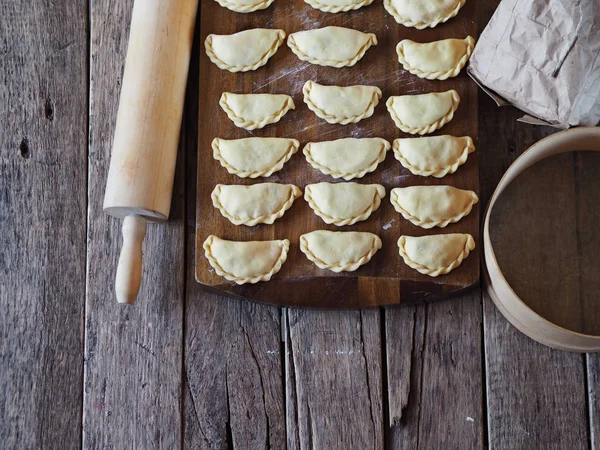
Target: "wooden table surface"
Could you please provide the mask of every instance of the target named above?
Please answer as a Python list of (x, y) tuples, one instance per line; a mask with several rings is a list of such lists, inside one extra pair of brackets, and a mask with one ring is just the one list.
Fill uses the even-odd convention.
[[(4, 449), (54, 448), (119, 449), (225, 449), (382, 449), (549, 449), (600, 450), (600, 356), (556, 352), (527, 339), (506, 322), (486, 295), (478, 289), (453, 300), (418, 306), (357, 311), (311, 311), (271, 307), (205, 294), (194, 280), (195, 185), (198, 103), (198, 38), (195, 43), (170, 221), (148, 227), (143, 285), (136, 306), (118, 306), (114, 300), (113, 281), (120, 245), (120, 222), (103, 214), (102, 203), (126, 48), (132, 0), (46, 1), (21, 2), (1, 0), (0, 9), (0, 375), (0, 447)], [(514, 157), (551, 130), (515, 122), (520, 114), (512, 108), (498, 109), (485, 95), (479, 95), (479, 146), (482, 204)], [(483, 27), (495, 9), (498, 0), (479, 0), (479, 28)]]

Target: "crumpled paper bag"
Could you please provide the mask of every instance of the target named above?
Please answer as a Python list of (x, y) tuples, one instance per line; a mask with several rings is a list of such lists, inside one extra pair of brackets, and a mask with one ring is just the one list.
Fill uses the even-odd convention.
[(509, 103), (529, 114), (520, 120), (530, 123), (547, 124), (561, 128), (582, 125), (596, 125), (600, 120), (600, 0), (503, 0), (479, 38), (469, 64), (468, 73), (500, 106)]

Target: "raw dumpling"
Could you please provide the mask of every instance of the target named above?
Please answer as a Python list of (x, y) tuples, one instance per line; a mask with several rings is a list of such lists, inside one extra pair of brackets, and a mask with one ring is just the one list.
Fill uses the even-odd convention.
[(282, 169), (284, 165), (299, 148), (300, 143), (297, 139), (252, 137), (243, 139), (227, 140), (216, 137), (212, 142), (213, 155), (229, 173), (245, 178), (267, 177)]
[(216, 236), (210, 235), (203, 244), (206, 257), (219, 276), (223, 276), (228, 280), (233, 281), (237, 284), (254, 283), (261, 281), (269, 281), (273, 275), (277, 273), (287, 258), (290, 244), (289, 240), (255, 241), (244, 242), (223, 240)]
[(382, 92), (378, 87), (361, 85), (344, 87), (336, 86), (325, 86), (312, 81), (307, 81), (303, 88), (304, 100), (308, 107), (319, 117), (332, 124), (339, 123), (343, 125), (351, 123), (356, 123), (363, 119), (372, 116), (375, 107), (378, 103), (382, 96)]
[(421, 273), (427, 275), (434, 277), (448, 273), (457, 267), (461, 265), (462, 261), (469, 256), (470, 252), (475, 248), (475, 242), (473, 238), (470, 234), (441, 234), (418, 237), (402, 236), (398, 240), (399, 252), (407, 265)]
[(300, 236), (300, 248), (310, 261), (314, 262), (319, 268), (330, 270), (334, 272), (349, 271), (354, 271), (359, 267), (369, 262), (374, 254), (382, 247), (382, 241), (377, 235), (366, 232), (335, 232), (323, 230), (318, 230)]
[(407, 187), (391, 189), (390, 200), (395, 209), (406, 219), (416, 225), (426, 229), (436, 226), (441, 228), (445, 227), (450, 223), (455, 223), (470, 213), (474, 204), (478, 203), (478, 197), (473, 191), (457, 189), (451, 186), (411, 186)]
[(332, 26), (322, 28), (297, 32), (289, 35), (287, 42), (291, 50), (302, 60), (314, 64), (339, 68), (353, 66), (360, 60), (371, 46), (377, 44), (376, 34), (364, 33), (354, 29)]
[(241, 13), (248, 13), (268, 8), (272, 4), (274, 0), (216, 0), (220, 5), (233, 11)]
[(449, 91), (438, 93), (430, 93), (413, 95), (393, 96), (389, 98), (386, 104), (388, 110), (397, 127), (401, 129), (405, 133), (422, 135), (431, 133), (451, 121), (460, 102), (460, 98), (458, 94), (454, 89)]
[(253, 226), (259, 224), (271, 224), (277, 219), (283, 216), (286, 211), (291, 207), (296, 198), (303, 196), (301, 191), (297, 186), (290, 184), (263, 183), (251, 185), (226, 185), (218, 184), (214, 189), (211, 196), (213, 204), (232, 224), (239, 225)]
[(288, 95), (282, 94), (237, 94), (224, 92), (220, 99), (220, 105), (237, 127), (249, 130), (259, 129), (269, 124), (276, 123), (291, 109), (295, 109), (295, 105), (292, 98)]
[(469, 154), (475, 151), (475, 147), (471, 137), (456, 137), (448, 135), (442, 135), (440, 136), (434, 136), (415, 138), (396, 139), (393, 144), (393, 149), (395, 157), (402, 165), (415, 175), (441, 177), (456, 172), (459, 166), (466, 162)]
[(387, 152), (391, 147), (389, 142), (381, 138), (344, 138), (339, 140), (309, 143), (304, 147), (303, 152), (307, 160), (313, 167), (334, 178), (341, 178), (348, 180), (361, 177), (369, 172), (373, 172), (381, 162), (385, 159)]
[(385, 189), (382, 185), (376, 184), (365, 185), (351, 182), (347, 183), (331, 183), (323, 182), (321, 183), (307, 185), (305, 189), (305, 199), (316, 214), (328, 224), (333, 224), (338, 226), (351, 225), (357, 222), (367, 220), (373, 211), (377, 210), (385, 193)]
[(208, 35), (205, 41), (205, 46), (206, 52), (212, 62), (216, 64), (219, 68), (233, 72), (244, 72), (254, 70), (266, 64), (269, 58), (274, 55), (285, 39), (286, 34), (283, 30), (273, 29), (256, 28), (239, 32), (231, 35)]
[(318, 9), (324, 12), (332, 12), (330, 13), (344, 12), (358, 9), (364, 6), (370, 5), (374, 0), (303, 0), (314, 8)]
[(384, 7), (394, 18), (397, 22), (405, 26), (419, 29), (423, 29), (428, 27), (432, 28), (456, 16), (466, 0), (384, 0)]
[(458, 75), (467, 62), (471, 55), (476, 41), (470, 36), (464, 39), (447, 39), (426, 43), (418, 43), (407, 39), (400, 41), (396, 48), (398, 59), (404, 69), (421, 78), (443, 80)]

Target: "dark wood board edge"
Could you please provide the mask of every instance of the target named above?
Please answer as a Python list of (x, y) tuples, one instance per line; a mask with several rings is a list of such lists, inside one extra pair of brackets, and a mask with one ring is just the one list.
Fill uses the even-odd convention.
[[(467, 287), (422, 282), (409, 280), (381, 279), (350, 277), (339, 278), (333, 277), (327, 278), (323, 277), (311, 281), (310, 289), (306, 289), (302, 280), (280, 280), (272, 279), (268, 284), (268, 289), (265, 289), (266, 283), (252, 285), (215, 287), (199, 284), (205, 292), (268, 305), (297, 308), (324, 309), (346, 309), (384, 307), (391, 307), (403, 304), (413, 304), (446, 300), (471, 291), (480, 285), (479, 280)], [(285, 292), (285, 298), (282, 298), (282, 292)]]

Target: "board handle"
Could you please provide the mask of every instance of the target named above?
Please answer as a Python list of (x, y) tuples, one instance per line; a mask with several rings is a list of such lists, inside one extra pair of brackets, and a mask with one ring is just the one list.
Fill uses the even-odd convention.
[(115, 283), (115, 290), (118, 303), (123, 304), (132, 304), (134, 303), (140, 288), (142, 276), (142, 246), (144, 238), (146, 234), (146, 226), (147, 222), (145, 218), (137, 215), (130, 215), (125, 217), (122, 227), (123, 243), (118, 264)]

